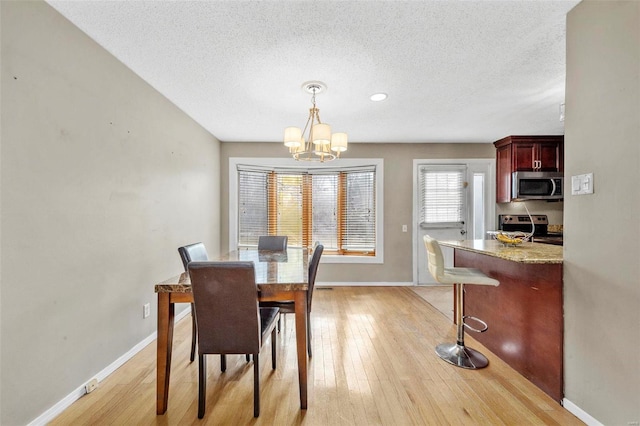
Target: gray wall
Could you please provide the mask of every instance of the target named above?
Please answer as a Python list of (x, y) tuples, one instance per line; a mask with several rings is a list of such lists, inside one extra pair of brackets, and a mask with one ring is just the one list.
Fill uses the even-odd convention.
[[(182, 268), (175, 249), (182, 244), (203, 239), (213, 254), (228, 245), (228, 157), (283, 157), (285, 149), (279, 144), (221, 144), (47, 5), (40, 2), (0, 2), (2, 56), (0, 246), (0, 352), (1, 384), (0, 425), (25, 424), (55, 404), (156, 329), (154, 283), (178, 272)], [(565, 199), (565, 397), (606, 425), (640, 420), (639, 344), (640, 314), (640, 192), (637, 188), (640, 159), (640, 2), (583, 1), (568, 16), (565, 163), (567, 176), (594, 171), (595, 194)], [(353, 158), (385, 158), (385, 265), (328, 265), (320, 271), (319, 281), (412, 281), (412, 233), (398, 232), (402, 224), (412, 225), (412, 158), (494, 157), (492, 145), (408, 144), (352, 144), (347, 155)], [(142, 303), (152, 304), (152, 317), (142, 320)], [(190, 211), (190, 220), (183, 220), (184, 211)]]
[[(153, 284), (178, 273), (183, 268), (176, 250), (179, 245), (203, 239), (213, 254), (219, 251), (219, 142), (44, 2), (4, 2), (0, 3), (2, 51), (1, 148), (1, 376), (1, 425), (21, 425), (33, 420), (156, 330), (156, 305)], [(142, 319), (143, 303), (151, 303), (152, 316)]]
[[(413, 282), (413, 276), (413, 217), (413, 159), (484, 158), (495, 158), (495, 148), (491, 143), (483, 144), (377, 144), (351, 143), (347, 152), (343, 156), (350, 158), (384, 158), (384, 264), (324, 264), (318, 271), (318, 282), (371, 282), (376, 283)], [(228, 247), (228, 161), (229, 157), (284, 157), (288, 155), (287, 149), (281, 143), (230, 143), (224, 142), (221, 149), (221, 186), (223, 193), (221, 200), (221, 245), (223, 249)], [(401, 232), (402, 224), (407, 224), (409, 229), (406, 233)]]
[(594, 172), (594, 195), (565, 197), (564, 225), (565, 235), (564, 258), (565, 311), (565, 397), (605, 425), (637, 424), (640, 420), (640, 255), (640, 171), (640, 2), (632, 1), (609, 2), (584, 0), (568, 14), (565, 144), (565, 176)]

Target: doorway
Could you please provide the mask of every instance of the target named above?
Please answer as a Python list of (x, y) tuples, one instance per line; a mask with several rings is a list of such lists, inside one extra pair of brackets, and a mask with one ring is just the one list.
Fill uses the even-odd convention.
[[(413, 214), (414, 244), (414, 285), (437, 285), (427, 268), (426, 251), (422, 237), (427, 234), (439, 240), (484, 239), (487, 231), (495, 228), (495, 159), (453, 159), (451, 160), (414, 160), (413, 168), (414, 174)], [(442, 247), (446, 267), (453, 267), (453, 249)]]

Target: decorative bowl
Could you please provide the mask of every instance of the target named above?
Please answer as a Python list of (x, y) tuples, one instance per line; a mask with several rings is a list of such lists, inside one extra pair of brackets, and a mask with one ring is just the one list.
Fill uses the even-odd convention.
[(521, 232), (492, 231), (488, 232), (493, 238), (502, 243), (506, 246), (515, 246), (527, 241), (528, 241), (532, 235)]

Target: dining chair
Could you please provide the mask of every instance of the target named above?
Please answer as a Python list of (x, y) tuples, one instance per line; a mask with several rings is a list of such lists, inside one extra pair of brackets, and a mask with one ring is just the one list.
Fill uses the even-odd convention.
[[(208, 254), (203, 243), (199, 242), (178, 248), (179, 253), (181, 257), (185, 271), (188, 272), (188, 264), (192, 261), (208, 261)], [(195, 307), (193, 303), (191, 303), (192, 335), (190, 358), (190, 362), (193, 362), (195, 358), (196, 339), (197, 331), (197, 321), (194, 313)], [(221, 369), (223, 372), (226, 368), (226, 355), (221, 355)], [(248, 354), (246, 354), (246, 361), (249, 362), (250, 358)]]
[(252, 354), (254, 366), (254, 417), (258, 417), (260, 412), (259, 354), (263, 344), (271, 334), (272, 368), (276, 369), (276, 322), (279, 312), (278, 307), (266, 307), (262, 308), (258, 306), (258, 289), (255, 279), (254, 262), (234, 261), (230, 262), (192, 262), (187, 265), (191, 278), (198, 329), (198, 356), (199, 360), (198, 413), (198, 418), (204, 418), (206, 397), (206, 354)]
[(262, 250), (283, 251), (287, 250), (287, 244), (288, 236), (259, 236), (258, 246), (258, 250)]
[[(312, 356), (311, 341), (311, 313), (312, 299), (318, 268), (324, 247), (321, 243), (316, 243), (314, 247), (312, 257), (308, 269), (308, 285), (309, 285), (307, 301), (307, 345), (309, 358)], [(260, 306), (269, 307), (278, 307), (280, 310), (280, 314), (288, 314), (295, 313), (295, 305), (294, 301), (272, 301), (270, 302), (260, 302)]]
[[(205, 246), (202, 242), (198, 242), (177, 248), (179, 253), (184, 267), (185, 272), (188, 272), (188, 264), (192, 261), (204, 261), (208, 260), (208, 254)], [(190, 360), (193, 363), (195, 356), (197, 325), (196, 318), (194, 314), (194, 304), (191, 303), (192, 333)]]

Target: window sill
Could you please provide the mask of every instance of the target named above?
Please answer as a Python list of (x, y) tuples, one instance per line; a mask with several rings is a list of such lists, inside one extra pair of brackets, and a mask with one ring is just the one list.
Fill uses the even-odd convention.
[(329, 255), (325, 255), (323, 254), (321, 258), (321, 263), (334, 264), (383, 264), (383, 258), (382, 254), (378, 254), (375, 256), (351, 256)]

